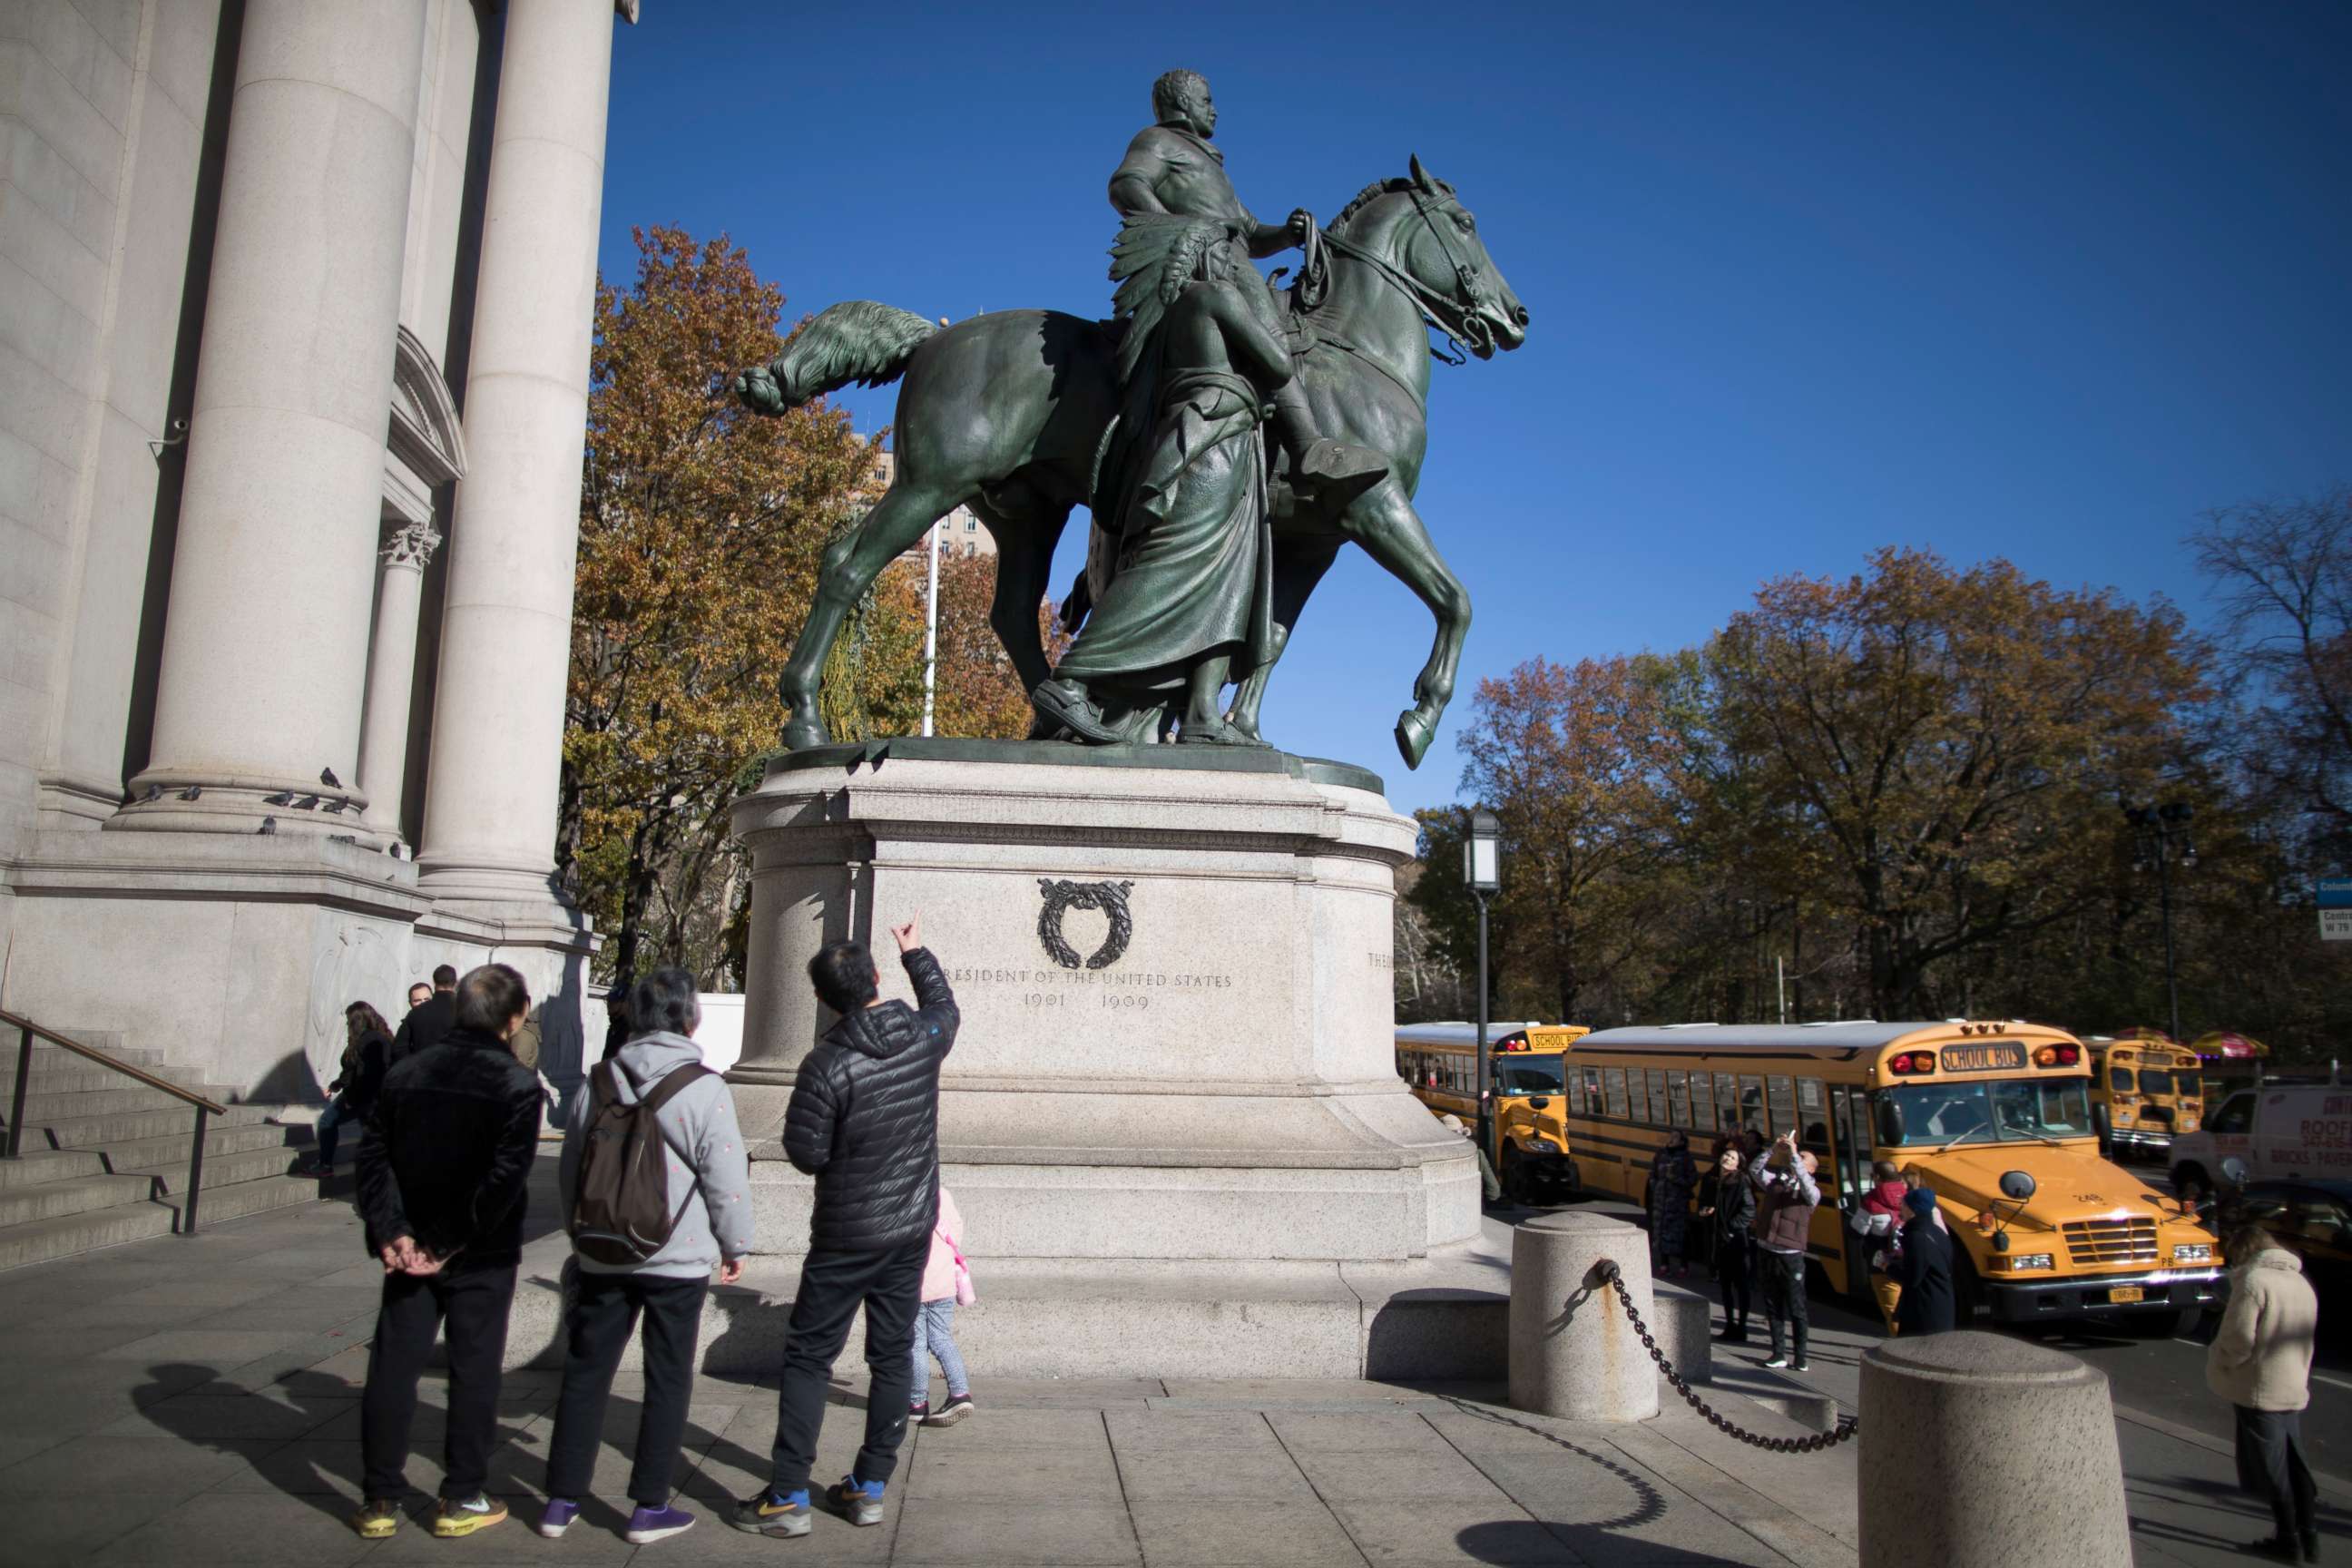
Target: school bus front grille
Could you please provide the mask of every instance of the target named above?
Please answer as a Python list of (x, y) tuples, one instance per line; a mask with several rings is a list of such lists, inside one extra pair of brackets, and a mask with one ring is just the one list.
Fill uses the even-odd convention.
[(2067, 1222), (2062, 1227), (2072, 1262), (2077, 1265), (2109, 1265), (2122, 1263), (2153, 1263), (2158, 1258), (2155, 1222), (2150, 1219), (2127, 1218)]

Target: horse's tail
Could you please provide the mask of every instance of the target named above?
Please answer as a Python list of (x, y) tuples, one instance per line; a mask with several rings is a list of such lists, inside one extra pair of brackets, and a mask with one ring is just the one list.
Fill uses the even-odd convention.
[(940, 329), (932, 320), (873, 301), (858, 300), (832, 305), (802, 328), (770, 368), (784, 406), (794, 406), (848, 384), (877, 385), (898, 379), (919, 346)]

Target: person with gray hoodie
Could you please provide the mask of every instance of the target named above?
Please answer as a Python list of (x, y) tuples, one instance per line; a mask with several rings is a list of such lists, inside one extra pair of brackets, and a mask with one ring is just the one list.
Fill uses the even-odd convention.
[(692, 1527), (694, 1515), (671, 1505), (671, 1482), (681, 1447), (694, 1378), (701, 1310), (714, 1272), (722, 1285), (737, 1282), (753, 1238), (748, 1160), (732, 1099), (722, 1077), (701, 1069), (701, 1053), (691, 1038), (701, 1019), (692, 975), (682, 969), (665, 966), (635, 981), (627, 1000), (635, 1035), (581, 1086), (567, 1121), (558, 1182), (568, 1215), (577, 1195), (598, 1079), (608, 1066), (615, 1069), (610, 1090), (625, 1101), (652, 1100), (663, 1080), (682, 1070), (696, 1077), (649, 1109), (667, 1147), (669, 1209), (677, 1216), (665, 1244), (640, 1262), (602, 1262), (575, 1247), (563, 1380), (549, 1454), (546, 1504), (538, 1533), (553, 1540), (567, 1531), (589, 1486), (612, 1383), (631, 1333), (642, 1314), (645, 1388), (628, 1492), (636, 1506), (625, 1539), (637, 1545), (666, 1539)]

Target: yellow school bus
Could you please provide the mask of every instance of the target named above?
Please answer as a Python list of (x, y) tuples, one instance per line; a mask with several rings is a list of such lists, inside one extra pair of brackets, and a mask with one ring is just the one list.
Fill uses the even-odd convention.
[[(1518, 1201), (1538, 1202), (1563, 1196), (1577, 1188), (1577, 1173), (1563, 1128), (1567, 1111), (1560, 1053), (1589, 1031), (1584, 1027), (1489, 1023), (1488, 1045), (1496, 1090), (1489, 1158), (1507, 1195)], [(1475, 1129), (1477, 1114), (1475, 1088), (1476, 1029), (1473, 1024), (1438, 1023), (1398, 1027), (1395, 1036), (1397, 1073), (1433, 1114), (1452, 1113)]]
[(2141, 1152), (2161, 1159), (2168, 1154), (2175, 1136), (2196, 1132), (2201, 1124), (2203, 1100), (2200, 1059), (2194, 1052), (2153, 1031), (2084, 1041), (2091, 1054), (2093, 1112), (2107, 1148), (2119, 1157)]
[(2076, 1037), (2053, 1028), (2011, 1021), (1760, 1026), (1699, 1025), (1605, 1029), (1577, 1040), (1568, 1055), (1569, 1140), (1586, 1187), (1642, 1200), (1653, 1155), (1676, 1127), (1689, 1131), (1701, 1172), (1715, 1134), (1753, 1128), (1768, 1142), (1789, 1131), (1817, 1158), (1823, 1203), (1813, 1217), (1809, 1252), (1832, 1289), (1868, 1300), (1866, 1243), (1848, 1224), (1879, 1159), (1919, 1173), (1936, 1194), (1956, 1240), (1956, 1283), (1965, 1317), (1981, 1303), (2004, 1322), (2139, 1313), (2176, 1330), (2217, 1299), (2222, 1263), (2213, 1236), (2172, 1201), (2100, 1156), (2090, 1114), (2089, 1053)]

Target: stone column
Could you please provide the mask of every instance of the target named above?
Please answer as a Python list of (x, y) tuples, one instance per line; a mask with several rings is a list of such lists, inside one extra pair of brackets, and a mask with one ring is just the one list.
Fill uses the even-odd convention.
[[(248, 0), (243, 19), (162, 661), (150, 768), (132, 783), (132, 801), (109, 826), (251, 832), (258, 816), (275, 814), (280, 832), (350, 832), (352, 819), (327, 808), (358, 804), (357, 760), (377, 534), (426, 7), (425, 0)], [(310, 809), (268, 805), (264, 797), (301, 791)]]
[(421, 853), (421, 886), (442, 905), (550, 907), (573, 581), (614, 15), (613, 0), (509, 0), (485, 209), (464, 421), (469, 469), (457, 489)]
[(369, 801), (363, 821), (391, 838), (399, 838), (404, 773), (405, 768), (414, 668), (423, 576), (442, 538), (429, 522), (405, 522), (393, 532), (383, 548), (359, 757), (359, 782)]

